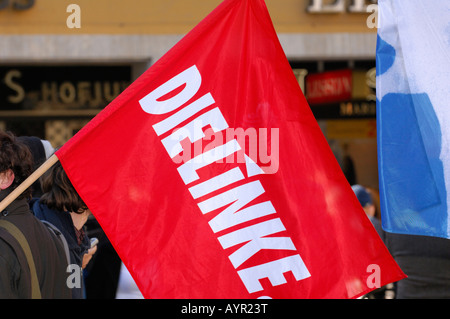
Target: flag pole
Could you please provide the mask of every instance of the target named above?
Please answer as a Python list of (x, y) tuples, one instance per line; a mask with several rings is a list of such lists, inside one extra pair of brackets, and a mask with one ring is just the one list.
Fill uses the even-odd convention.
[(7, 208), (15, 199), (19, 196), (50, 168), (59, 161), (58, 157), (54, 154), (48, 159), (14, 190), (2, 201), (0, 203), (0, 212)]

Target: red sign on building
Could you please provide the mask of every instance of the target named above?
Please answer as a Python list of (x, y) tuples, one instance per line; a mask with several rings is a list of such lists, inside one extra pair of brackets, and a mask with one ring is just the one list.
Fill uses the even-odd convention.
[(306, 87), (307, 99), (310, 105), (331, 103), (334, 102), (342, 102), (351, 99), (352, 95), (352, 71), (348, 69), (342, 70), (326, 72), (308, 75), (306, 79)]

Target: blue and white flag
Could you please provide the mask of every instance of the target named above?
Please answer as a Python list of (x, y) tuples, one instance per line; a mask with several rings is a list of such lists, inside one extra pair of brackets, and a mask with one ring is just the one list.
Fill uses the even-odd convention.
[(450, 238), (450, 218), (448, 213), (450, 205), (450, 1), (436, 0), (378, 0), (379, 23), (376, 59), (377, 69), (377, 114), (378, 152), (382, 222), (384, 230), (390, 232)]

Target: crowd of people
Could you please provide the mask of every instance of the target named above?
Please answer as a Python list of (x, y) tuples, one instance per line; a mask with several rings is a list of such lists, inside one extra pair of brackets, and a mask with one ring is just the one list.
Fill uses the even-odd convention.
[[(45, 298), (72, 299), (89, 298), (98, 299), (127, 298), (143, 298), (134, 282), (106, 236), (86, 205), (74, 189), (61, 164), (57, 162), (30, 188), (24, 191), (5, 209), (0, 212), (0, 298)], [(450, 298), (450, 240), (431, 237), (395, 234), (384, 232), (381, 226), (378, 191), (355, 184), (352, 188), (363, 209), (396, 261), (408, 277), (390, 286), (379, 288), (364, 298)], [(15, 189), (39, 166), (55, 151), (50, 144), (36, 137), (15, 137), (12, 133), (0, 131), (0, 202), (4, 199)]]
[[(142, 298), (134, 282), (127, 272), (120, 259), (88, 208), (70, 182), (61, 164), (57, 162), (36, 182), (22, 193), (0, 213), (0, 298), (5, 299), (46, 298), (44, 299), (121, 298), (124, 294), (129, 298)], [(38, 167), (52, 155), (54, 150), (49, 142), (35, 137), (16, 137), (12, 133), (0, 131), (0, 201), (4, 200), (17, 187)], [(95, 262), (91, 261), (94, 255)]]

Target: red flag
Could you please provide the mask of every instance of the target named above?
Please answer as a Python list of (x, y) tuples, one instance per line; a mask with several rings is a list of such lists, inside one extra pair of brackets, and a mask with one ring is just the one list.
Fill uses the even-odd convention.
[(74, 185), (99, 222), (146, 298), (258, 298), (264, 296), (275, 298), (349, 298), (359, 296), (377, 287), (404, 277), (365, 215), (339, 167), (311, 112), (282, 50), (264, 2), (260, 0), (226, 0), (56, 153)]

